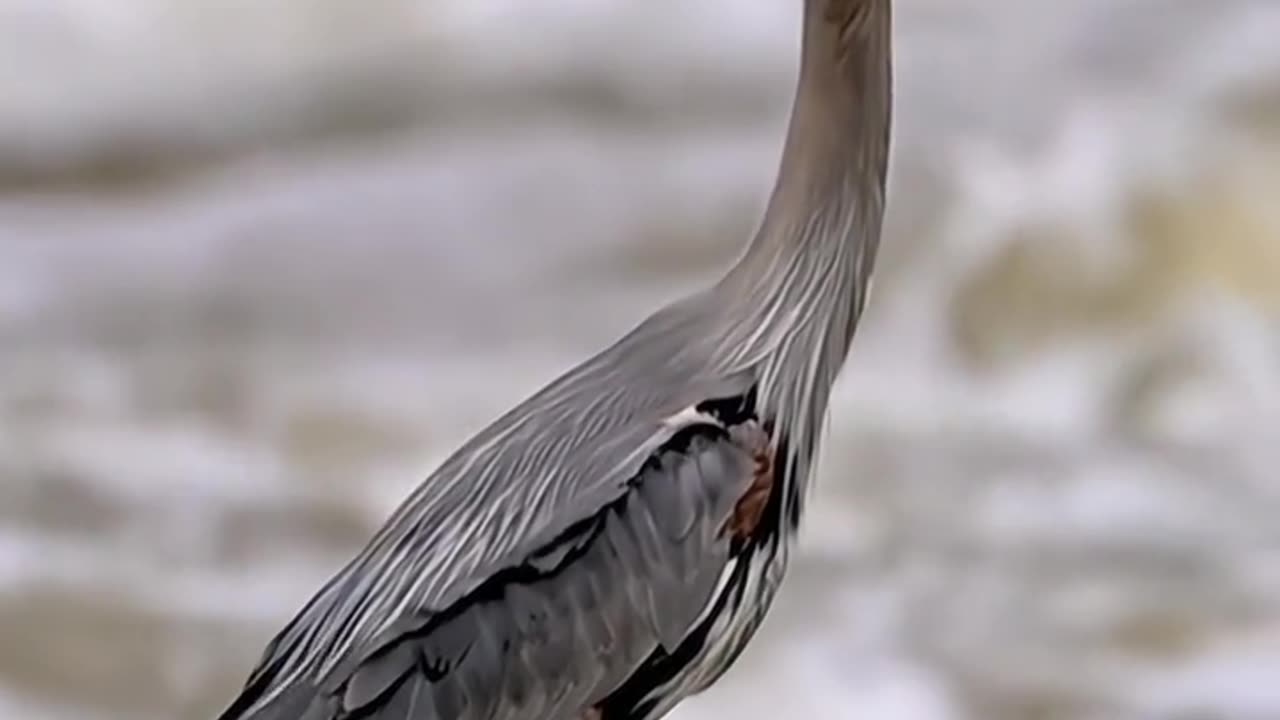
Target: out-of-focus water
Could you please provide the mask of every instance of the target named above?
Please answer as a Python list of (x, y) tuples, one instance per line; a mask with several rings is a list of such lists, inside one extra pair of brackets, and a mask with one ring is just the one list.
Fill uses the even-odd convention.
[[(444, 454), (508, 406), (669, 299), (721, 269), (752, 230), (776, 162), (794, 72), (798, 3), (731, 0), (347, 1), (0, 0), (0, 717), (207, 719), (231, 697), (266, 640)], [(675, 713), (682, 719), (798, 717), (918, 720), (1266, 720), (1280, 719), (1280, 333), (1280, 6), (1272, 0), (900, 0), (897, 14), (898, 120), (889, 229), (874, 303), (837, 392), (823, 473), (798, 562), (762, 635), (720, 685)]]

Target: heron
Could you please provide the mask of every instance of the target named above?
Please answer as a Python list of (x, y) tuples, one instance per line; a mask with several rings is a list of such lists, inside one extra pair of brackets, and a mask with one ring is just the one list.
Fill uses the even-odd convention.
[(756, 232), (730, 267), (714, 282), (657, 310), (618, 340), (555, 379), (465, 442), (415, 489), (357, 555), (326, 583), (268, 645), (222, 720), (654, 720), (723, 677), (759, 628), (783, 580), (810, 491), (831, 394), (869, 296), (884, 214), (892, 109), (891, 0), (804, 0), (798, 80), (777, 177)]

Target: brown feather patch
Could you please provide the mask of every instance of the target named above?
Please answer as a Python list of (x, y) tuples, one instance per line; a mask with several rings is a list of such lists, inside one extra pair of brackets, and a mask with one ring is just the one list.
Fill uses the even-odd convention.
[(731, 516), (726, 522), (723, 532), (728, 533), (737, 542), (744, 542), (752, 536), (760, 525), (763, 515), (773, 491), (774, 481), (774, 450), (769, 436), (766, 431), (753, 422), (741, 429), (746, 436), (742, 440), (746, 448), (751, 452), (754, 461), (752, 482), (737, 503)]

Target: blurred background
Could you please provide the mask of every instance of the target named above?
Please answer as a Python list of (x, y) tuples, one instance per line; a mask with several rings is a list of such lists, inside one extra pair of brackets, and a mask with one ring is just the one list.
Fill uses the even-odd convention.
[[(401, 498), (464, 438), (568, 365), (623, 333), (651, 308), (716, 275), (752, 232), (775, 170), (796, 68), (799, 0), (0, 0), (0, 717), (42, 719), (198, 720), (221, 711), (271, 635), (366, 538)], [(791, 577), (760, 637), (721, 684), (674, 714), (680, 720), (810, 717), (870, 720), (1275, 720), (1280, 717), (1280, 37), (1280, 4), (1272, 0), (899, 0), (896, 21), (898, 105), (890, 216), (875, 298), (837, 392), (820, 485)]]

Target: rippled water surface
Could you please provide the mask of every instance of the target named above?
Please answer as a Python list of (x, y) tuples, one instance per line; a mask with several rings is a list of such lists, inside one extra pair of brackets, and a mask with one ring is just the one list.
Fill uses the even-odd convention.
[[(798, 2), (561, 0), (285, 1), (0, 0), (0, 716), (19, 718), (211, 718), (232, 695), (267, 639), (445, 453), (542, 382), (724, 266), (752, 230), (775, 166), (794, 70)], [(874, 302), (837, 391), (825, 461), (797, 563), (762, 634), (722, 684), (676, 711), (681, 719), (800, 717), (917, 720), (1270, 720), (1280, 717), (1280, 451), (1280, 205), (1280, 6), (1271, 0), (900, 0), (897, 13), (898, 115), (889, 228)]]

